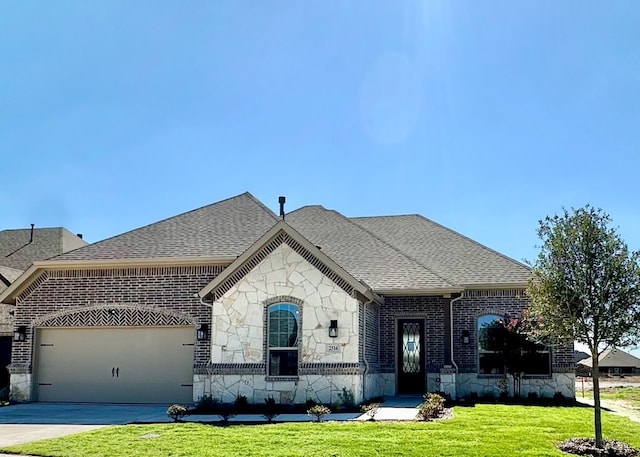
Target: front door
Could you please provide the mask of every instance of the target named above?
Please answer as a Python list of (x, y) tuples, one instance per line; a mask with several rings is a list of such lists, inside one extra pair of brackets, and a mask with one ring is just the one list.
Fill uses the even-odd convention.
[(398, 350), (397, 364), (398, 382), (398, 394), (421, 394), (425, 392), (425, 384), (426, 378), (425, 374), (424, 327), (424, 319), (400, 319), (398, 322), (397, 334), (398, 338), (397, 346)]

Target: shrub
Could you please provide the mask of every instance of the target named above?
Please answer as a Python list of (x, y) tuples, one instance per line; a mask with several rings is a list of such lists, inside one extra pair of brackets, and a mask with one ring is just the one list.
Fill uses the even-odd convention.
[(167, 415), (175, 422), (177, 422), (181, 420), (187, 413), (187, 408), (182, 405), (176, 404), (172, 404), (167, 410)]
[(556, 391), (553, 396), (553, 398), (554, 402), (558, 404), (562, 404), (567, 402), (567, 397), (566, 399), (562, 392)]
[(216, 398), (214, 398), (210, 395), (205, 395), (200, 397), (196, 403), (195, 409), (199, 412), (216, 412), (219, 402)]
[(315, 406), (318, 404), (315, 400), (311, 399), (307, 399), (305, 402), (305, 410), (307, 410), (314, 406)]
[(438, 418), (442, 413), (444, 411), (445, 399), (444, 397), (436, 393), (428, 393), (424, 395), (424, 401), (419, 405), (417, 417), (421, 420), (432, 420)]
[(342, 392), (337, 395), (343, 408), (348, 409), (354, 408), (355, 404), (355, 398), (353, 392), (347, 388), (343, 387)]
[(361, 411), (362, 413), (367, 415), (368, 416), (370, 421), (375, 421), (375, 416), (379, 410), (380, 406), (380, 403), (377, 403), (373, 402), (375, 403), (370, 403), (362, 405), (361, 407)]
[(323, 417), (331, 413), (331, 409), (323, 405), (318, 405), (311, 407), (307, 412), (309, 416), (315, 416), (316, 418), (316, 422), (321, 422)]
[(246, 411), (248, 408), (249, 403), (247, 397), (243, 395), (239, 394), (235, 398), (234, 402), (234, 406), (238, 412)]
[(527, 403), (532, 404), (533, 404), (537, 403), (538, 399), (538, 393), (536, 392), (529, 392), (527, 396)]
[(274, 418), (280, 414), (278, 405), (273, 397), (265, 398), (265, 403), (263, 416), (269, 423), (273, 422)]

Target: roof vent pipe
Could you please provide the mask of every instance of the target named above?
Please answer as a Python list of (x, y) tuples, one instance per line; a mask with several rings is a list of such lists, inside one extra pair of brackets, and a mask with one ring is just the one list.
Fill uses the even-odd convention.
[(30, 235), (30, 239), (29, 243), (31, 243), (33, 242), (34, 232), (34, 225), (32, 222), (31, 227)]
[(81, 239), (83, 239), (83, 234), (81, 233), (77, 233), (76, 236)]
[(280, 196), (278, 200), (280, 205), (280, 215), (282, 218), (282, 220), (285, 220), (285, 215), (284, 206), (286, 201), (286, 197), (284, 196)]

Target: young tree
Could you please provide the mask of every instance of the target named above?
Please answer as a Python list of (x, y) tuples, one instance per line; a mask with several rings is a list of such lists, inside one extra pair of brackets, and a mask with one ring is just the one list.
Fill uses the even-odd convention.
[(530, 313), (543, 319), (534, 329), (538, 335), (568, 343), (576, 341), (589, 346), (593, 362), (594, 412), (595, 439), (597, 448), (603, 447), (600, 402), (598, 356), (609, 347), (623, 347), (634, 344), (638, 341), (640, 322), (640, 252), (630, 252), (616, 230), (610, 227), (611, 219), (607, 213), (588, 205), (584, 208), (565, 210), (563, 214), (547, 217), (539, 223), (538, 234), (544, 244), (533, 267), (533, 276), (528, 287), (528, 293), (531, 298)]

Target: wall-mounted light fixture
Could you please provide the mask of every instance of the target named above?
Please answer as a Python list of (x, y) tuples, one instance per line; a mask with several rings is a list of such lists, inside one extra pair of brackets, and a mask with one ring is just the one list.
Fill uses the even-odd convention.
[(25, 341), (26, 337), (26, 326), (20, 326), (15, 329), (14, 334), (14, 341)]
[(464, 330), (462, 333), (462, 343), (465, 344), (469, 344), (470, 340), (470, 334), (468, 330)]
[(329, 338), (330, 337), (334, 338), (338, 336), (338, 321), (336, 320), (332, 320), (331, 319), (328, 331)]
[(208, 324), (201, 324), (196, 331), (196, 337), (198, 341), (206, 340), (208, 339), (209, 329), (209, 328)]

